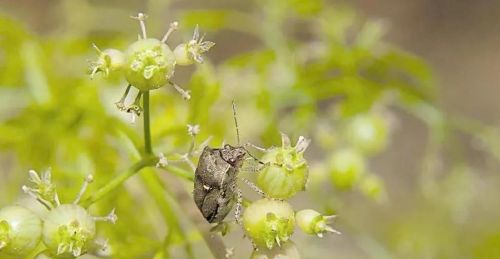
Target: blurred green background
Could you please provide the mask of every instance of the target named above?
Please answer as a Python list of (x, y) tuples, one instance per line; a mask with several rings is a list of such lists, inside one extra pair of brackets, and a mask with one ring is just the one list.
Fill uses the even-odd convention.
[[(17, 201), (32, 207), (21, 193), (20, 186), (26, 183), (28, 169), (43, 171), (51, 166), (62, 200), (69, 201), (76, 195), (85, 175), (92, 172), (97, 180), (89, 189), (94, 191), (137, 160), (136, 148), (142, 148), (142, 123), (131, 124), (128, 116), (114, 107), (126, 83), (117, 78), (89, 80), (88, 61), (97, 58), (92, 43), (102, 48), (124, 49), (137, 38), (138, 26), (129, 16), (141, 11), (149, 14), (148, 33), (160, 38), (173, 20), (179, 21), (180, 29), (170, 39), (172, 47), (188, 39), (197, 23), (208, 39), (218, 44), (206, 55), (206, 63), (194, 67), (176, 68), (175, 82), (193, 93), (188, 103), (167, 87), (152, 92), (152, 129), (154, 149), (173, 158), (189, 148), (186, 124), (200, 124), (198, 143), (212, 135), (212, 145), (219, 146), (223, 141), (234, 143), (231, 100), (236, 100), (242, 140), (265, 146), (280, 145), (280, 130), (295, 139), (302, 135), (312, 138), (312, 146), (306, 153), (311, 172), (308, 190), (290, 201), (295, 209), (312, 208), (325, 213), (336, 213), (339, 218), (335, 226), (344, 234), (320, 239), (297, 232), (293, 239), (305, 258), (500, 258), (500, 179), (499, 175), (500, 137), (498, 130), (498, 56), (500, 4), (489, 1), (367, 1), (286, 0), (88, 1), (0, 0), (0, 207)], [(159, 189), (145, 177), (137, 176), (91, 208), (102, 215), (115, 208), (120, 219), (115, 226), (99, 225), (101, 235), (109, 239), (113, 258), (189, 257), (185, 244), (192, 246), (195, 258), (205, 258), (207, 249), (200, 235), (185, 217), (171, 185), (183, 184), (190, 193), (193, 183), (158, 172), (158, 176), (167, 178)], [(223, 240), (235, 250), (236, 258), (246, 258), (252, 247), (237, 227)], [(156, 190), (166, 198), (158, 203)], [(258, 197), (246, 190), (250, 198)]]

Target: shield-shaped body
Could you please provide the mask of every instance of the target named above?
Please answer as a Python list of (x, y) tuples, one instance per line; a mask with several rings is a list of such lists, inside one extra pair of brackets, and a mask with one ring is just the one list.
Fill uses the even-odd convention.
[(235, 198), (237, 175), (246, 152), (245, 148), (239, 147), (233, 147), (229, 145), (225, 145), (223, 149), (213, 149), (209, 147), (205, 147), (201, 155), (195, 172), (194, 187), (194, 200), (199, 209), (207, 221), (211, 223), (215, 223), (222, 222), (234, 205), (236, 201), (236, 196)]

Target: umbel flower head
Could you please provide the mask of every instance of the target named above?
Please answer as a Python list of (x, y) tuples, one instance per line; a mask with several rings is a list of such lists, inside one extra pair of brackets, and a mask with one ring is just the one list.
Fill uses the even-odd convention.
[(90, 64), (91, 73), (90, 76), (92, 79), (97, 73), (101, 72), (107, 77), (110, 73), (114, 73), (123, 69), (125, 62), (125, 57), (124, 53), (119, 50), (115, 49), (106, 49), (102, 51), (94, 44), (93, 45), (94, 49), (98, 52), (98, 59)]
[(366, 168), (364, 158), (358, 151), (354, 149), (347, 148), (345, 149), (341, 149), (332, 154), (332, 158), (330, 160), (330, 172), (331, 180), (334, 186), (340, 190), (348, 190), (355, 186), (366, 172)]
[(290, 204), (284, 201), (274, 200), (265, 198), (254, 202), (245, 210), (243, 217), (243, 224), (245, 231), (255, 244), (257, 248), (271, 249), (276, 246), (279, 246), (289, 240), (294, 231), (295, 221), (294, 212)]
[(306, 209), (300, 211), (296, 213), (296, 220), (298, 225), (305, 233), (310, 234), (314, 234), (322, 238), (324, 233), (329, 232), (339, 234), (341, 233), (328, 225), (329, 221), (333, 220), (335, 217), (335, 215), (325, 216), (314, 210), (310, 209)]
[(305, 189), (308, 177), (308, 166), (303, 154), (309, 145), (310, 140), (300, 136), (295, 146), (291, 146), (291, 142), (289, 138), (286, 134), (282, 133), (282, 146), (278, 148), (273, 148), (267, 151), (267, 152), (261, 160), (268, 165), (259, 173), (257, 180), (257, 184), (269, 197), (283, 199), (289, 198), (295, 195), (296, 193)]
[[(97, 61), (91, 63), (91, 78), (97, 73), (102, 72), (106, 76), (117, 71), (123, 72), (128, 85), (122, 97), (116, 104), (118, 109), (131, 113), (135, 116), (139, 116), (142, 111), (140, 101), (143, 93), (152, 90), (168, 85), (174, 87), (181, 95), (186, 100), (190, 99), (189, 91), (186, 91), (170, 80), (174, 76), (175, 64), (184, 65), (194, 64), (194, 61), (201, 63), (203, 60), (201, 54), (208, 51), (214, 44), (213, 42), (203, 41), (203, 37), (199, 38), (199, 32), (198, 25), (195, 29), (193, 39), (176, 47), (174, 53), (166, 43), (170, 35), (178, 29), (178, 22), (172, 22), (167, 31), (161, 40), (147, 36), (145, 21), (147, 18), (146, 14), (140, 13), (136, 16), (131, 17), (139, 21), (141, 32), (138, 37), (138, 40), (131, 44), (125, 52), (113, 49), (107, 49), (101, 52), (96, 46), (99, 56)], [(124, 103), (132, 86), (139, 90), (134, 103), (128, 106)]]
[(34, 187), (22, 186), (22, 190), (34, 198), (38, 201), (43, 205), (49, 209), (53, 208), (59, 205), (59, 199), (56, 190), (56, 186), (52, 183), (51, 178), (51, 170), (49, 167), (44, 173), (39, 175), (36, 171), (32, 170), (29, 171), (29, 180), (33, 183)]
[[(23, 186), (23, 190), (40, 202), (50, 210), (44, 219), (44, 223), (41, 233), (43, 242), (47, 248), (49, 253), (58, 257), (77, 257), (86, 253), (94, 243), (96, 236), (96, 221), (107, 221), (112, 223), (116, 223), (117, 217), (113, 209), (110, 214), (104, 217), (94, 217), (84, 208), (78, 205), (89, 184), (94, 181), (92, 175), (87, 176), (81, 189), (75, 200), (70, 204), (60, 204), (59, 199), (56, 198), (51, 201), (47, 201), (46, 194), (43, 190), (49, 189), (51, 194), (49, 197), (57, 197), (57, 191), (51, 181), (50, 176), (46, 173), (40, 178), (36, 172), (32, 170), (30, 172), (30, 179), (35, 183), (36, 187), (34, 188)], [(54, 188), (47, 188), (48, 186)]]
[(34, 250), (40, 241), (42, 230), (42, 222), (35, 213), (21, 206), (14, 205), (5, 207), (0, 210), (0, 255), (5, 252), (5, 253), (18, 256), (27, 254)]
[(186, 43), (183, 43), (179, 45), (174, 49), (174, 53), (176, 58), (177, 64), (182, 65), (190, 65), (195, 62), (199, 63), (203, 63), (203, 58), (201, 54), (208, 51), (212, 47), (216, 44), (210, 41), (204, 41), (204, 36), (200, 37), (198, 25), (196, 25), (193, 35), (192, 39)]

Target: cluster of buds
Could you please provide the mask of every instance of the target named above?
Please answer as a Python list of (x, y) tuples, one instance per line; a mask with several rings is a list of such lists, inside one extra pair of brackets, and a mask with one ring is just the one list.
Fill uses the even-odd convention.
[(328, 225), (329, 221), (335, 216), (326, 216), (310, 209), (295, 212), (290, 204), (284, 200), (293, 197), (299, 192), (305, 190), (309, 175), (308, 166), (303, 154), (310, 144), (310, 140), (300, 136), (295, 146), (291, 145), (290, 137), (282, 133), (282, 147), (268, 149), (262, 159), (264, 165), (257, 178), (257, 187), (261, 189), (266, 197), (250, 204), (245, 210), (243, 217), (243, 226), (247, 236), (252, 239), (255, 249), (252, 258), (267, 258), (271, 256), (285, 255), (289, 258), (299, 258), (298, 251), (290, 240), (296, 225), (305, 233), (321, 237), (327, 232), (341, 234)]
[(308, 177), (308, 166), (303, 154), (309, 145), (310, 140), (300, 136), (295, 146), (291, 146), (291, 142), (288, 136), (282, 133), (282, 146), (278, 148), (273, 148), (268, 150), (262, 159), (263, 162), (268, 164), (259, 174), (257, 180), (257, 185), (270, 197), (280, 199), (287, 199), (293, 196), (300, 191), (305, 190)]
[[(154, 38), (148, 38), (145, 23), (147, 16), (140, 12), (137, 16), (131, 17), (139, 21), (141, 32), (138, 37), (138, 40), (133, 43), (123, 52), (116, 49), (106, 49), (101, 51), (97, 46), (93, 45), (98, 54), (97, 60), (91, 63), (90, 70), (92, 79), (96, 73), (101, 73), (105, 76), (112, 74), (123, 74), (128, 83), (125, 92), (121, 98), (116, 104), (118, 109), (130, 113), (134, 116), (139, 116), (142, 111), (140, 103), (141, 97), (144, 92), (156, 89), (166, 85), (170, 85), (181, 94), (184, 99), (190, 99), (189, 91), (186, 91), (170, 80), (174, 76), (175, 65), (190, 65), (196, 62), (201, 64), (203, 61), (202, 54), (215, 45), (215, 43), (208, 41), (204, 41), (204, 36), (200, 37), (198, 26), (196, 26), (192, 39), (184, 43), (178, 45), (173, 51), (167, 44), (167, 40), (172, 33), (178, 29), (178, 22), (172, 22), (167, 31), (161, 40)], [(139, 90), (134, 102), (130, 105), (125, 105), (125, 101), (132, 86)]]
[(367, 157), (380, 152), (386, 147), (388, 140), (388, 133), (390, 129), (389, 121), (381, 114), (376, 112), (368, 112), (370, 113), (360, 114), (348, 120), (343, 127), (343, 131), (347, 145), (334, 151), (331, 156), (329, 165), (331, 181), (333, 185), (339, 190), (344, 191), (356, 188), (368, 197), (377, 200), (383, 200), (385, 194), (383, 183), (376, 175), (368, 172), (366, 162)]
[(94, 180), (91, 175), (87, 176), (83, 185), (77, 197), (72, 203), (66, 204), (61, 204), (58, 198), (57, 191), (51, 180), (51, 174), (50, 170), (45, 171), (41, 176), (31, 169), (29, 174), (33, 187), (23, 186), (23, 191), (35, 199), (49, 210), (42, 218), (28, 209), (17, 205), (5, 207), (0, 210), (0, 254), (4, 252), (7, 254), (19, 256), (28, 254), (34, 250), (38, 245), (41, 240), (47, 249), (44, 253), (56, 258), (75, 258), (87, 253), (96, 242), (96, 221), (107, 221), (115, 224), (117, 217), (113, 209), (110, 214), (104, 217), (94, 217), (84, 208), (78, 204), (87, 187)]

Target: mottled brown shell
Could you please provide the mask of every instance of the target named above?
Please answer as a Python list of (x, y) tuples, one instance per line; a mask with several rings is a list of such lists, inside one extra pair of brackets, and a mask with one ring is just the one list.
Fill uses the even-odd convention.
[(211, 223), (215, 223), (223, 221), (234, 205), (235, 201), (235, 195), (237, 175), (240, 168), (246, 152), (244, 148), (240, 147), (233, 147), (229, 145), (225, 145), (223, 149), (213, 149), (209, 147), (205, 147), (201, 155), (195, 172), (194, 187), (193, 193), (195, 202), (201, 212), (207, 221)]

